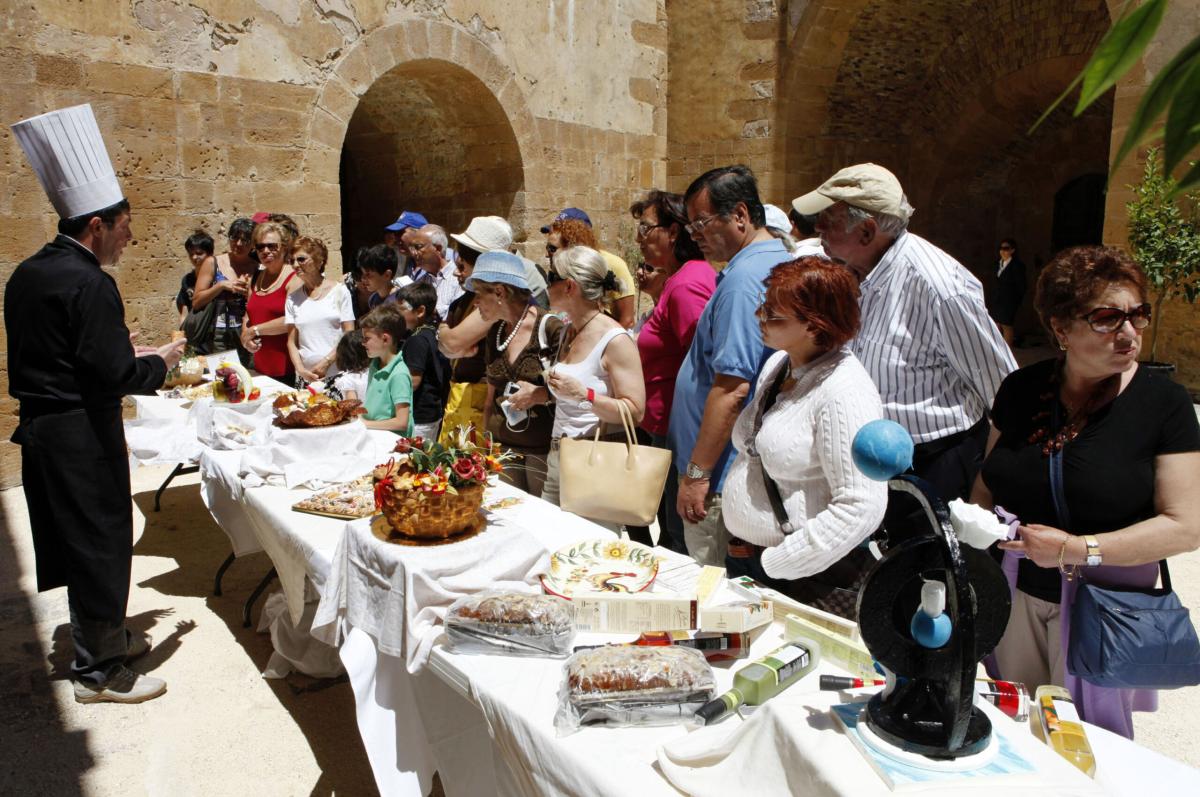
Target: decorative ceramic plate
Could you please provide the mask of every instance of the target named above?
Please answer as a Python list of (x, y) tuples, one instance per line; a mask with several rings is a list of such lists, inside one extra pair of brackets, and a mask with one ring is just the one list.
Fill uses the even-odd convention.
[(583, 541), (559, 550), (551, 556), (549, 571), (540, 576), (543, 589), (548, 593), (569, 599), (575, 594), (600, 593), (635, 593), (648, 589), (657, 575), (660, 561), (647, 546), (628, 541), (607, 539)]

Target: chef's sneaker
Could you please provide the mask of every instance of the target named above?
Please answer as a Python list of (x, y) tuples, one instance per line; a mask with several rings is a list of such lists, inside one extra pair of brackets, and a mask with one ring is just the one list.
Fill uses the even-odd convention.
[(94, 685), (79, 680), (74, 683), (75, 700), (79, 703), (113, 702), (118, 703), (140, 703), (157, 697), (166, 692), (166, 684), (164, 680), (137, 673), (122, 665), (116, 668), (113, 673), (103, 685)]

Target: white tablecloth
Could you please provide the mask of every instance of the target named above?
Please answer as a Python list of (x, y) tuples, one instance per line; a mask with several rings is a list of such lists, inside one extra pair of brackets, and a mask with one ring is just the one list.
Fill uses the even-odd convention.
[(453, 599), (491, 587), (535, 589), (536, 574), (545, 568), (550, 552), (579, 540), (614, 536), (609, 531), (503, 484), (488, 489), (485, 501), (521, 496), (522, 503), (491, 514), (488, 528), (478, 536), (447, 546), (411, 547), (381, 542), (371, 532), (367, 521), (350, 522), (337, 548), (313, 625), (313, 635), (330, 644), (341, 644), (341, 657), (354, 687), (360, 730), (381, 794), (427, 794), (434, 770), (441, 772), (448, 794), (478, 794), (477, 786), (494, 782), (499, 773), (493, 772), (490, 737), (475, 705), (434, 682), (424, 666), (441, 632), (441, 619)]

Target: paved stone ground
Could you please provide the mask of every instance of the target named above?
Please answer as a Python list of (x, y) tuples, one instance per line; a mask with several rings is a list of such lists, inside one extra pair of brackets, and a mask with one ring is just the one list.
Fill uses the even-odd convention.
[[(35, 593), (27, 514), (20, 489), (0, 492), (0, 669), (4, 684), (0, 697), (0, 795), (106, 795), (145, 794), (181, 797), (250, 793), (257, 797), (367, 795), (376, 792), (354, 719), (353, 697), (348, 685), (292, 675), (285, 681), (266, 681), (259, 676), (270, 654), (270, 639), (241, 627), (241, 603), (270, 565), (264, 555), (237, 560), (224, 579), (225, 596), (212, 596), (212, 575), (229, 550), (226, 536), (213, 523), (199, 498), (196, 475), (178, 479), (164, 497), (162, 513), (152, 512), (153, 491), (168, 469), (144, 468), (133, 475), (136, 541), (129, 625), (152, 633), (157, 646), (138, 667), (169, 682), (166, 696), (141, 706), (84, 706), (74, 703), (68, 673), (70, 656), (65, 590)], [(1200, 688), (1163, 693), (1159, 713), (1134, 715), (1139, 743), (1200, 768)], [(1200, 552), (1172, 560), (1173, 581), (1186, 606), (1200, 608)], [(1020, 351), (1023, 363), (1040, 354), (1033, 350)]]

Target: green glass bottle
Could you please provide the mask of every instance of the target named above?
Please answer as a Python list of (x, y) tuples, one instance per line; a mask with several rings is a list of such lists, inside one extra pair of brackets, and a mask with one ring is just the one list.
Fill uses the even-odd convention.
[(734, 687), (697, 710), (696, 716), (706, 725), (716, 722), (733, 712), (741, 705), (760, 705), (802, 678), (816, 667), (820, 659), (820, 647), (810, 639), (799, 639), (790, 642), (758, 660), (747, 665), (734, 674)]

